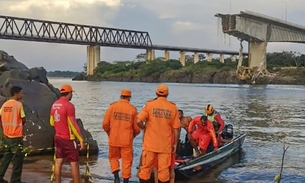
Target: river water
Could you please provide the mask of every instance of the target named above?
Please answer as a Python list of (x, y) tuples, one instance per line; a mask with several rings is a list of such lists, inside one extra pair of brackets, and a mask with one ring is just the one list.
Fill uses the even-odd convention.
[[(178, 107), (184, 111), (185, 115), (194, 116), (202, 114), (204, 106), (211, 103), (222, 116), (226, 123), (234, 124), (234, 133), (248, 133), (243, 147), (243, 151), (208, 172), (202, 177), (196, 180), (185, 180), (179, 182), (213, 182), (217, 183), (234, 182), (272, 182), (273, 178), (280, 170), (283, 148), (283, 141), (289, 145), (285, 158), (282, 182), (287, 183), (300, 183), (305, 182), (305, 99), (304, 94), (305, 90), (305, 86), (282, 86), (278, 85), (260, 86), (219, 85), (213, 84), (181, 84), (174, 83), (168, 84), (170, 92), (169, 100), (175, 102)], [(98, 157), (92, 157), (90, 164), (91, 171), (94, 177), (96, 182), (111, 182), (112, 178), (107, 157), (108, 152), (107, 141), (107, 135), (102, 129), (101, 124), (103, 116), (110, 103), (119, 99), (120, 91), (123, 87), (132, 90), (132, 98), (131, 102), (140, 110), (146, 101), (155, 97), (155, 90), (158, 84), (152, 83), (103, 82), (72, 81), (69, 79), (60, 79), (50, 78), (49, 80), (55, 87), (59, 87), (63, 84), (71, 84), (75, 91), (72, 101), (76, 108), (76, 115), (83, 120), (84, 125), (92, 134), (97, 141), (100, 149)], [(141, 150), (141, 144), (142, 134), (134, 140), (135, 155), (133, 167), (133, 181), (137, 182), (136, 173), (136, 166), (138, 163)]]

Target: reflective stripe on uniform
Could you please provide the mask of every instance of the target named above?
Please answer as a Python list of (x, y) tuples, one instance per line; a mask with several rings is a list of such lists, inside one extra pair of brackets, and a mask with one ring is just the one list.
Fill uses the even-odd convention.
[[(16, 102), (14, 106), (13, 106), (12, 121), (2, 121), (2, 126), (22, 126), (22, 123), (18, 124), (17, 116), (18, 114), (18, 110), (19, 102)], [(4, 106), (2, 109), (2, 114), (4, 114)], [(2, 116), (3, 118), (3, 115)]]

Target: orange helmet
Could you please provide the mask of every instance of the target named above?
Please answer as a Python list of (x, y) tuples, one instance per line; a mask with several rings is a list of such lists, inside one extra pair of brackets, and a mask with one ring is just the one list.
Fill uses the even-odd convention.
[(209, 115), (213, 114), (214, 110), (213, 106), (210, 104), (208, 104), (205, 109), (205, 113), (208, 115)]

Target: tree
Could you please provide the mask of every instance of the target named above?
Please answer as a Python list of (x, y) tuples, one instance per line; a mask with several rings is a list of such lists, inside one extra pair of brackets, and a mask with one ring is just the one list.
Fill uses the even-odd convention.
[(185, 65), (188, 66), (193, 64), (194, 63), (194, 59), (193, 55), (185, 55)]
[(145, 61), (146, 59), (146, 53), (141, 53), (137, 55), (136, 58), (137, 61)]
[(199, 61), (204, 61), (206, 59), (206, 55), (204, 54), (200, 54), (198, 55), (199, 57)]
[(87, 71), (87, 63), (84, 63), (84, 64), (83, 68), (86, 73)]

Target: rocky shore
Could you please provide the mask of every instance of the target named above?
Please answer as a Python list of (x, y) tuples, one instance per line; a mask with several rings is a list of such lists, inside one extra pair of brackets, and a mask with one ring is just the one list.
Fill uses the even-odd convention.
[[(49, 125), (49, 118), (51, 105), (59, 98), (59, 90), (49, 83), (47, 77), (46, 78), (47, 73), (45, 69), (41, 67), (29, 68), (20, 62), (17, 61), (14, 57), (9, 55), (5, 52), (0, 50), (0, 106), (2, 106), (4, 102), (10, 98), (9, 90), (14, 85), (22, 87), (24, 95), (22, 101), (26, 115), (26, 120), (27, 122), (24, 127), (24, 146), (30, 146), (35, 150), (29, 155), (42, 154), (47, 153), (52, 151), (53, 146), (54, 128)], [(81, 119), (77, 119), (77, 121), (80, 126), (82, 134), (85, 138), (86, 142), (90, 144), (90, 154), (98, 154), (98, 148), (97, 143), (93, 138), (89, 131), (84, 129)]]
[[(180, 70), (171, 70), (163, 73), (159, 75), (144, 77), (130, 77), (120, 74), (116, 74), (110, 75), (106, 77), (95, 76), (95, 75), (87, 77), (85, 74), (80, 74), (71, 80), (77, 80), (100, 81), (108, 81), (129, 82), (154, 82), (183, 83), (208, 83), (213, 84), (211, 83), (218, 84), (251, 84), (248, 82), (243, 82), (239, 80), (235, 71), (234, 70), (224, 71), (210, 71), (199, 73), (194, 74), (186, 71)], [(293, 76), (279, 73), (266, 74), (268, 75), (258, 77), (255, 84), (259, 85), (272, 84), (297, 85), (305, 85), (305, 78), (297, 74)]]

